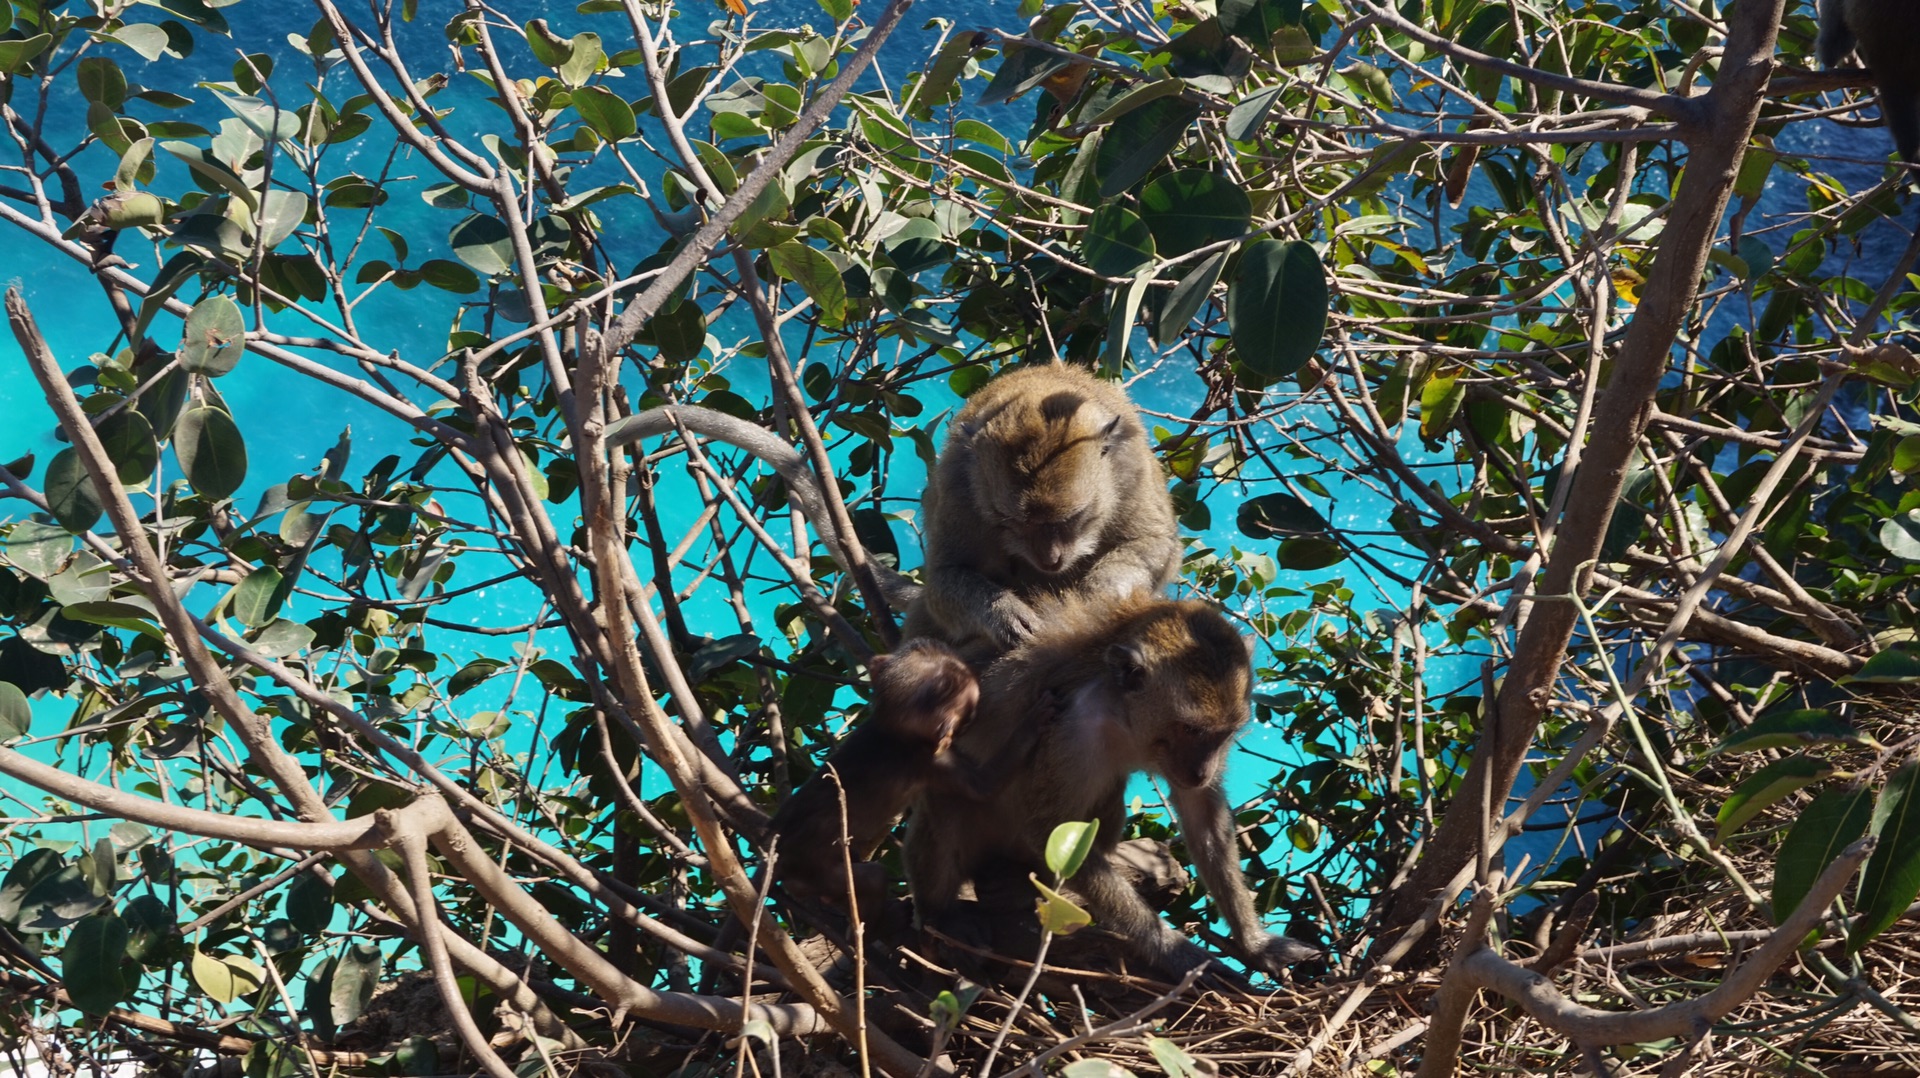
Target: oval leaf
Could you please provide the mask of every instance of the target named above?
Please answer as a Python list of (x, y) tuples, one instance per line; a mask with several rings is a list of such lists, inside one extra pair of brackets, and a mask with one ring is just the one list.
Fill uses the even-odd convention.
[(195, 984), (210, 997), (221, 1003), (231, 1002), (239, 993), (239, 985), (232, 968), (224, 962), (195, 949), (191, 961), (191, 972)]
[(1147, 223), (1161, 254), (1171, 258), (1215, 243), (1237, 238), (1249, 231), (1252, 209), (1248, 195), (1237, 185), (1222, 176), (1202, 170), (1184, 170), (1153, 179), (1140, 192), (1141, 215)]
[(202, 300), (193, 307), (187, 317), (179, 354), (181, 365), (187, 370), (212, 377), (223, 375), (233, 369), (244, 351), (245, 331), (244, 319), (238, 306), (229, 296), (217, 295)]
[(383, 955), (377, 945), (356, 942), (342, 954), (333, 969), (328, 1002), (335, 1026), (343, 1026), (357, 1019), (371, 999), (384, 965)]
[(1841, 850), (1865, 833), (1872, 811), (1871, 797), (1863, 787), (1822, 791), (1802, 812), (1783, 841), (1777, 859), (1770, 905), (1774, 923), (1779, 924), (1799, 905), (1820, 873), (1832, 862)]
[(1173, 289), (1161, 313), (1156, 327), (1155, 340), (1164, 344), (1185, 331), (1207, 300), (1220, 276), (1232, 250), (1222, 250), (1208, 257), (1196, 267), (1189, 271)]
[(607, 142), (616, 142), (632, 136), (637, 130), (636, 119), (631, 106), (615, 93), (598, 86), (588, 86), (572, 91), (572, 105), (587, 124)]
[(29, 702), (22, 690), (11, 682), (0, 681), (0, 741), (8, 740), (25, 735), (30, 728), (32, 715)]
[(1244, 365), (1270, 382), (1294, 374), (1315, 353), (1324, 334), (1328, 305), (1328, 291), (1323, 268), (1313, 247), (1303, 242), (1286, 243), (1263, 239), (1245, 248), (1228, 294), (1228, 319), (1233, 343)]
[(1045, 848), (1045, 861), (1050, 870), (1061, 880), (1068, 879), (1079, 870), (1091, 850), (1099, 828), (1099, 820), (1083, 822), (1073, 821), (1060, 824), (1052, 830)]
[(230, 416), (219, 408), (203, 404), (186, 409), (175, 423), (173, 446), (184, 473), (197, 492), (211, 499), (218, 500), (230, 497), (240, 486), (248, 469), (244, 441)]
[(145, 415), (132, 408), (124, 407), (99, 422), (95, 429), (108, 457), (114, 463), (117, 480), (124, 486), (137, 486), (145, 483), (152, 475), (159, 462), (159, 450), (151, 425)]
[(1796, 755), (1770, 764), (1746, 779), (1730, 794), (1717, 815), (1717, 840), (1723, 842), (1766, 807), (1777, 802), (1789, 794), (1831, 774), (1833, 769), (1822, 761), (1802, 755)]
[(1090, 268), (1103, 276), (1118, 277), (1128, 276), (1155, 257), (1155, 241), (1152, 233), (1143, 219), (1119, 203), (1109, 203), (1094, 212), (1089, 219), (1084, 244), (1085, 257)]
[(126, 986), (120, 972), (120, 965), (126, 955), (130, 932), (125, 922), (111, 912), (84, 918), (74, 926), (60, 957), (63, 986), (76, 1007), (94, 1014), (104, 1014), (122, 1001)]
[(300, 874), (289, 888), (285, 897), (286, 915), (297, 930), (309, 936), (317, 935), (329, 927), (333, 912), (333, 885), (310, 870)]
[(1317, 534), (1326, 532), (1330, 527), (1329, 522), (1309, 504), (1290, 493), (1279, 492), (1256, 497), (1241, 503), (1237, 511), (1237, 526), (1242, 533), (1252, 538), (1263, 539), (1289, 534)]
[(844, 321), (847, 298), (844, 281), (838, 269), (825, 253), (797, 241), (789, 241), (775, 246), (767, 252), (771, 266), (778, 275), (799, 284), (818, 307), (829, 325), (836, 325)]
[(88, 531), (104, 514), (101, 502), (76, 448), (70, 446), (55, 454), (46, 468), (44, 487), (49, 509), (56, 520), (70, 532), (77, 534)]
[(1283, 569), (1295, 571), (1312, 571), (1330, 567), (1345, 559), (1346, 549), (1334, 540), (1317, 537), (1297, 536), (1283, 540), (1276, 553), (1276, 559)]
[(1873, 811), (1870, 830), (1879, 840), (1864, 869), (1856, 903), (1859, 915), (1849, 934), (1848, 948), (1855, 951), (1893, 924), (1920, 893), (1920, 763), (1909, 763), (1894, 775), (1881, 790)]
[(471, 215), (455, 226), (449, 234), (449, 244), (458, 258), (484, 275), (497, 276), (506, 274), (513, 262), (510, 234), (505, 224), (492, 216), (477, 213)]
[(1201, 112), (1201, 106), (1176, 97), (1166, 97), (1151, 101), (1119, 118), (1104, 132), (1095, 163), (1101, 197), (1110, 198), (1129, 189), (1172, 151)]
[(1873, 656), (1854, 674), (1842, 679), (1839, 684), (1860, 683), (1893, 684), (1920, 683), (1920, 652), (1904, 648), (1890, 648)]
[(235, 587), (232, 607), (236, 616), (250, 628), (262, 626), (274, 619), (289, 589), (281, 573), (270, 567), (262, 567), (254, 570)]

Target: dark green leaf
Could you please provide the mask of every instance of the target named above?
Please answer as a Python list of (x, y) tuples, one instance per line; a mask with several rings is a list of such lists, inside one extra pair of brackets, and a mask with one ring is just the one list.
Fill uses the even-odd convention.
[(77, 449), (70, 446), (56, 453), (48, 464), (45, 475), (44, 490), (50, 512), (63, 527), (76, 534), (88, 531), (103, 515), (103, 506)]
[(371, 999), (384, 967), (384, 957), (378, 945), (370, 943), (355, 943), (345, 949), (334, 967), (329, 1000), (332, 1021), (337, 1025), (345, 1025), (357, 1019)]
[(1301, 368), (1318, 348), (1324, 334), (1329, 298), (1325, 275), (1315, 250), (1305, 242), (1285, 243), (1268, 239), (1246, 246), (1228, 294), (1228, 316), (1232, 340), (1243, 364), (1269, 381), (1287, 377)]
[(1209, 256), (1188, 272), (1173, 289), (1162, 310), (1156, 328), (1155, 339), (1162, 344), (1170, 342), (1186, 331), (1211, 294), (1232, 251), (1222, 250)]
[(1878, 795), (1869, 828), (1879, 841), (1864, 867), (1856, 903), (1859, 916), (1850, 930), (1848, 949), (1855, 951), (1897, 921), (1920, 892), (1920, 763), (1909, 763), (1893, 775)]
[(103, 1014), (119, 1004), (127, 991), (119, 968), (125, 957), (130, 934), (128, 927), (115, 913), (107, 912), (84, 918), (75, 924), (60, 955), (63, 986), (76, 1007), (93, 1014)]
[(1346, 549), (1334, 540), (1317, 537), (1296, 536), (1283, 540), (1277, 551), (1276, 558), (1282, 568), (1294, 571), (1313, 571), (1329, 567), (1345, 559)]
[(690, 362), (704, 351), (707, 332), (705, 316), (699, 305), (691, 300), (687, 300), (670, 310), (656, 315), (648, 321), (647, 328), (663, 357), (672, 362), (681, 363)]
[(159, 449), (150, 424), (145, 416), (133, 408), (124, 407), (97, 423), (95, 431), (108, 457), (114, 465), (119, 483), (128, 486), (137, 486), (146, 483), (159, 463)]
[(1148, 226), (1140, 217), (1116, 201), (1100, 207), (1090, 216), (1084, 243), (1085, 257), (1090, 268), (1103, 276), (1122, 277), (1131, 275), (1135, 270), (1152, 261), (1155, 255), (1155, 239)]
[(286, 892), (285, 901), (286, 914), (296, 929), (309, 936), (318, 935), (329, 926), (333, 913), (333, 888), (329, 882), (310, 870), (299, 874)]
[(636, 120), (631, 106), (618, 95), (602, 87), (590, 86), (572, 91), (572, 105), (589, 126), (606, 141), (615, 142), (631, 137), (637, 130)]
[(281, 573), (270, 567), (257, 567), (235, 587), (232, 607), (235, 615), (242, 623), (251, 628), (263, 626), (274, 619), (291, 587)]
[(20, 902), (19, 924), (22, 929), (31, 932), (49, 932), (65, 928), (106, 904), (106, 898), (98, 892), (84, 870), (77, 864), (65, 864), (57, 871), (37, 881)]
[(844, 282), (838, 269), (826, 254), (798, 241), (788, 241), (767, 251), (771, 267), (780, 276), (798, 283), (820, 310), (828, 325), (837, 325), (844, 321), (847, 297)]
[(1825, 709), (1800, 709), (1770, 712), (1759, 717), (1750, 725), (1727, 735), (1709, 753), (1758, 751), (1764, 749), (1792, 748), (1804, 744), (1832, 742), (1859, 744), (1872, 744), (1871, 740), (1858, 732), (1849, 724)]
[(1718, 840), (1724, 842), (1761, 811), (1795, 791), (1830, 775), (1833, 769), (1822, 761), (1803, 755), (1796, 755), (1771, 763), (1741, 782), (1724, 802), (1716, 818)]
[(1778, 853), (1770, 905), (1774, 923), (1779, 924), (1799, 905), (1819, 875), (1845, 847), (1865, 833), (1872, 813), (1872, 799), (1864, 787), (1823, 791), (1802, 811), (1789, 831)]
[(1104, 198), (1110, 198), (1129, 189), (1172, 151), (1201, 112), (1201, 107), (1178, 98), (1160, 98), (1122, 117), (1107, 128), (1102, 138), (1095, 166), (1099, 181), (1099, 193)]
[(1920, 683), (1920, 652), (1905, 647), (1892, 647), (1873, 656), (1855, 673), (1840, 680), (1840, 684), (1859, 683), (1900, 684)]
[(52, 42), (51, 35), (41, 34), (20, 39), (0, 41), (0, 74), (12, 74), (17, 72), (26, 64), (46, 49)]
[(1247, 232), (1251, 221), (1251, 203), (1246, 193), (1231, 181), (1213, 173), (1199, 170), (1184, 170), (1155, 178), (1140, 191), (1141, 214), (1150, 228), (1159, 251), (1165, 257), (1175, 257), (1211, 244), (1240, 237)]
[(210, 499), (217, 500), (227, 498), (240, 488), (247, 472), (247, 456), (244, 441), (237, 427), (225, 411), (212, 405), (200, 404), (183, 411), (175, 425), (173, 446), (183, 471), (197, 492)]
[(230, 297), (215, 294), (197, 303), (187, 316), (179, 353), (181, 364), (187, 370), (213, 378), (232, 371), (244, 352), (246, 331), (241, 310)]
[(31, 708), (28, 700), (20, 688), (10, 682), (0, 680), (0, 742), (23, 736), (29, 731), (31, 724)]
[(501, 276), (507, 274), (513, 264), (513, 255), (510, 235), (506, 225), (497, 218), (475, 212), (451, 229), (449, 243), (458, 258), (485, 276)]
[(0, 922), (16, 923), (25, 898), (40, 882), (60, 871), (66, 862), (51, 849), (37, 848), (26, 851), (7, 871), (4, 880), (0, 880)]
[(1037, 85), (1073, 61), (1056, 53), (1034, 47), (1011, 46), (1003, 53), (1001, 65), (983, 92), (979, 104), (988, 106), (1004, 102)]
[(1249, 139), (1262, 127), (1271, 108), (1285, 87), (1275, 86), (1251, 94), (1238, 103), (1228, 114), (1225, 131), (1229, 138), (1239, 142)]
[(1331, 527), (1325, 517), (1303, 500), (1288, 492), (1276, 492), (1255, 497), (1240, 504), (1236, 516), (1237, 526), (1242, 533), (1252, 538), (1263, 539), (1292, 534), (1317, 534), (1326, 532)]

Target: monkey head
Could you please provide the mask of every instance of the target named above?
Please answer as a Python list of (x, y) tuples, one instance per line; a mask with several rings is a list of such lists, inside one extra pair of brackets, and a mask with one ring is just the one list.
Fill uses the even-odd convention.
[(1136, 750), (1145, 757), (1147, 769), (1163, 776), (1178, 789), (1195, 789), (1214, 785), (1222, 775), (1229, 746), (1247, 720), (1252, 677), (1250, 641), (1239, 635), (1221, 614), (1197, 600), (1150, 604), (1106, 650), (1106, 661), (1124, 705), (1127, 725), (1139, 742)]
[(945, 752), (953, 736), (972, 714), (979, 698), (979, 681), (971, 668), (948, 645), (929, 638), (910, 639), (891, 653), (874, 657), (869, 666), (873, 688), (873, 712), (875, 720), (894, 733), (933, 743), (936, 753)]
[(1018, 398), (985, 417), (972, 434), (972, 449), (978, 465), (973, 493), (984, 523), (1005, 534), (1007, 551), (1047, 576), (1066, 574), (1099, 549), (1100, 539), (1118, 502), (1108, 458), (1119, 440), (1134, 434), (1121, 416), (1069, 388), (1045, 394)]

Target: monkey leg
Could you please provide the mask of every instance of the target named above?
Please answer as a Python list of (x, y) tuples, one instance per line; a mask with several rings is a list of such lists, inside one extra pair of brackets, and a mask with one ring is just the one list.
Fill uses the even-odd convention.
[(1104, 851), (1096, 851), (1072, 878), (1071, 886), (1082, 898), (1096, 925), (1125, 939), (1130, 952), (1160, 973), (1176, 977), (1213, 959), (1210, 954), (1167, 924), (1141, 896)]

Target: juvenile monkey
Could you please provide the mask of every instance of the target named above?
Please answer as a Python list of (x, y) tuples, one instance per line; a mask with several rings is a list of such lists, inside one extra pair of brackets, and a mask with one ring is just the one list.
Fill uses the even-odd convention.
[[(968, 763), (951, 751), (952, 739), (971, 716), (979, 697), (979, 684), (970, 667), (942, 643), (924, 639), (911, 641), (871, 662), (873, 693), (868, 717), (831, 753), (821, 770), (800, 786), (775, 815), (770, 828), (777, 839), (776, 877), (793, 892), (846, 907), (847, 855), (855, 862), (856, 896), (863, 911), (873, 911), (885, 894), (885, 875), (867, 861), (916, 795), (941, 804), (975, 804), (984, 796)], [(844, 833), (841, 805), (845, 799)]]
[(953, 812), (925, 795), (917, 799), (907, 832), (905, 857), (917, 915), (923, 924), (938, 924), (953, 908), (962, 886), (989, 872), (1044, 872), (1044, 844), (1056, 825), (1070, 820), (1100, 820), (1094, 848), (1070, 882), (1099, 925), (1122, 936), (1137, 959), (1172, 975), (1207, 961), (1209, 954), (1163, 921), (1126, 881), (1112, 855), (1126, 820), (1124, 793), (1129, 775), (1144, 770), (1167, 779), (1178, 827), (1207, 889), (1226, 917), (1239, 958), (1267, 974), (1322, 953), (1314, 944), (1266, 932), (1239, 866), (1232, 815), (1221, 784), (1228, 747), (1247, 719), (1252, 667), (1247, 644), (1221, 615), (1205, 604), (1137, 594), (1127, 599), (1086, 600), (1045, 607), (1048, 630), (999, 659), (984, 675), (980, 711), (955, 744), (969, 758), (1005, 764), (994, 799), (968, 812)]
[(1120, 598), (1139, 592), (1159, 593), (1178, 573), (1181, 548), (1171, 497), (1136, 410), (1121, 389), (1075, 367), (1058, 364), (1022, 368), (1000, 375), (976, 392), (955, 418), (923, 496), (925, 584), (909, 610), (903, 633), (947, 640), (971, 660), (984, 661), (1034, 636), (1040, 621), (1032, 604), (1042, 595)]
[(1820, 63), (1829, 68), (1838, 66), (1850, 51), (1857, 51), (1876, 81), (1881, 111), (1901, 159), (1910, 163), (1920, 161), (1920, 4), (1912, 0), (1820, 0), (1820, 31), (1816, 47)]

